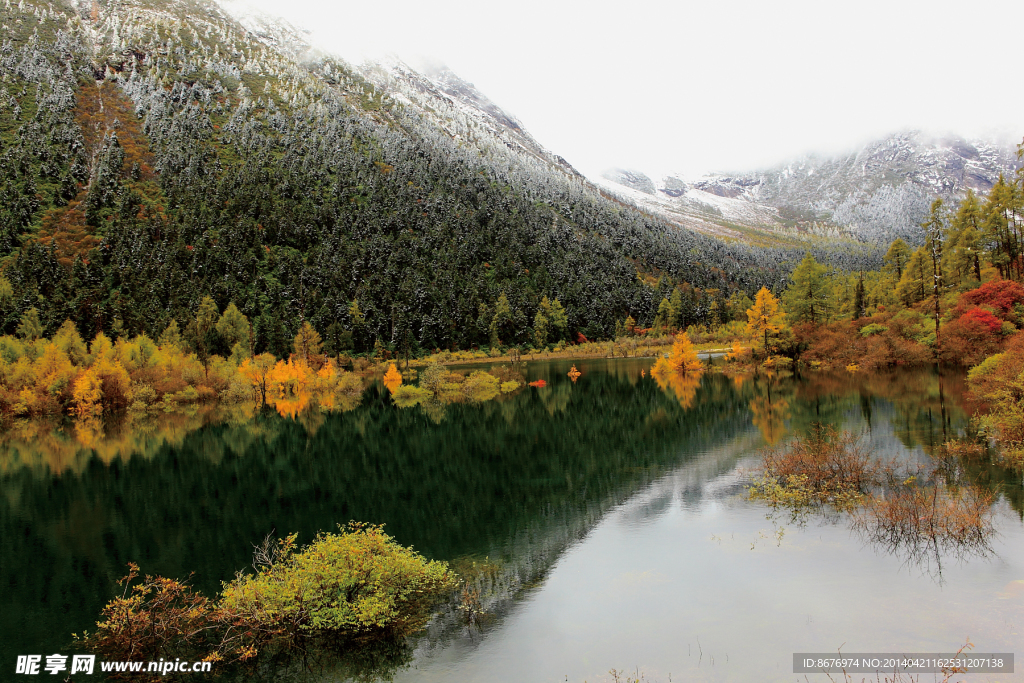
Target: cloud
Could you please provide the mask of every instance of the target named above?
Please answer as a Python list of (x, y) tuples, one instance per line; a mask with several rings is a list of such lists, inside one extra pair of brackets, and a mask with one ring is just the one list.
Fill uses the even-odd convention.
[(1023, 132), (1024, 90), (1007, 77), (1007, 65), (1017, 62), (1015, 41), (991, 29), (1024, 24), (1024, 3), (988, 0), (965, 7), (940, 3), (868, 1), (853, 3), (735, 1), (731, 3), (659, 1), (628, 5), (531, 0), (513, 5), (449, 0), (438, 2), (341, 3), (306, 0), (252, 0), (248, 3), (313, 31), (313, 40), (351, 60), (391, 53), (443, 62), (516, 117), (546, 146), (590, 173), (612, 166), (687, 170), (744, 170), (773, 163), (808, 151), (833, 152), (893, 131), (912, 128), (1019, 139)]

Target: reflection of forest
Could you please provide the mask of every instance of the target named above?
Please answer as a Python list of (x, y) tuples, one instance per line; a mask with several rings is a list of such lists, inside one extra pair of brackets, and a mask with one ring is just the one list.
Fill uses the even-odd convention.
[[(299, 532), (302, 539), (351, 519), (386, 524), (388, 533), (432, 558), (487, 564), (479, 576), (488, 610), (500, 611), (521, 588), (540, 578), (568, 545), (583, 535), (609, 508), (697, 452), (716, 447), (756, 428), (769, 443), (806, 430), (813, 421), (841, 426), (860, 417), (867, 426), (889, 420), (902, 443), (931, 452), (950, 434), (966, 429), (961, 376), (940, 377), (926, 369), (875, 375), (815, 373), (809, 376), (762, 374), (733, 378), (707, 373), (696, 382), (662, 387), (646, 373), (650, 361), (578, 361), (583, 376), (573, 385), (560, 363), (533, 364), (525, 371), (528, 380), (546, 379), (547, 387), (526, 387), (490, 401), (397, 409), (384, 389), (370, 387), (360, 405), (342, 414), (308, 407), (291, 420), (271, 410), (257, 415), (211, 411), (89, 423), (18, 422), (5, 433), (0, 469), (0, 539), (4, 559), (0, 579), (4, 631), (15, 635), (2, 648), (6, 654), (48, 647), (59, 652), (67, 632), (89, 628), (128, 561), (140, 562), (143, 571), (180, 578), (196, 571), (194, 584), (209, 593), (250, 562), (251, 545), (269, 533)], [(980, 459), (971, 465), (974, 478), (994, 485), (1007, 479), (999, 469)], [(1019, 485), (1006, 491), (1016, 510), (1022, 510)]]
[(587, 371), (575, 386), (562, 372), (552, 372), (544, 389), (529, 388), (485, 402), (447, 404), (439, 424), (426, 407), (396, 409), (385, 390), (370, 387), (359, 407), (344, 414), (307, 410), (290, 420), (269, 409), (255, 417), (204, 412), (159, 415), (156, 419), (77, 423), (18, 423), (7, 432), (1, 468), (0, 525), (4, 559), (0, 588), (5, 632), (20, 634), (3, 648), (63, 647), (67, 633), (90, 627), (128, 561), (137, 561), (145, 572), (180, 578), (196, 571), (194, 584), (209, 594), (251, 561), (251, 545), (270, 533), (300, 532), (302, 539), (351, 519), (387, 524), (388, 533), (432, 558), (492, 557), (504, 567), (491, 592), (500, 601), (537, 577), (610, 506), (696, 449), (745, 428), (745, 407), (730, 392), (710, 391), (686, 412), (649, 382), (633, 384), (624, 376)]
[(774, 444), (788, 434), (805, 434), (812, 423), (829, 424), (840, 428), (854, 415), (859, 414), (868, 430), (872, 430), (874, 414), (885, 404), (894, 415), (889, 421), (902, 443), (910, 449), (920, 446), (926, 453), (934, 454), (943, 443), (969, 427), (969, 407), (965, 402), (965, 374), (961, 371), (944, 370), (941, 374), (930, 368), (914, 368), (871, 373), (821, 372), (799, 375), (786, 372), (763, 371), (734, 378), (738, 393), (748, 399), (755, 423), (767, 443)]

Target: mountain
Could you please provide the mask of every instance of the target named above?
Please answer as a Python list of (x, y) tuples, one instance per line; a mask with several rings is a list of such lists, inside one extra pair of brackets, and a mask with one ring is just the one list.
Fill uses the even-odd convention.
[[(1019, 165), (1014, 149), (989, 142), (952, 137), (936, 137), (917, 132), (903, 132), (872, 142), (851, 153), (831, 157), (811, 155), (761, 171), (746, 174), (710, 175), (689, 182), (674, 176), (665, 177), (648, 199), (629, 196), (647, 209), (677, 223), (708, 232), (729, 232), (729, 221), (768, 231), (844, 235), (885, 245), (899, 236), (914, 244), (924, 240), (920, 225), (936, 197), (955, 203), (970, 189), (983, 194), (995, 184), (1000, 174), (1012, 175)], [(606, 173), (605, 177), (633, 191), (645, 182), (653, 189), (654, 183), (638, 171), (625, 180)]]
[(353, 66), (310, 45), (306, 32), (270, 17), (238, 13), (238, 3), (201, 0), (1, 0), (0, 25), (0, 257), (14, 296), (0, 301), (0, 327), (11, 334), (26, 311), (35, 308), (48, 335), (70, 318), (85, 333), (160, 335), (173, 321), (187, 333), (202, 299), (210, 295), (221, 310), (234, 301), (253, 322), (254, 349), (286, 355), (303, 320), (322, 332), (327, 350), (422, 349), (530, 342), (542, 298), (558, 299), (569, 314), (568, 335), (606, 336), (629, 314), (643, 325), (654, 317), (658, 302), (678, 286), (688, 295), (687, 323), (708, 321), (715, 302), (737, 288), (752, 292), (765, 283), (776, 287), (806, 250), (854, 269), (878, 263), (879, 250), (852, 242), (780, 241), (755, 245), (702, 234), (622, 200), (579, 175), (570, 164), (535, 140), (520, 122), (444, 66), (417, 70), (397, 60)]

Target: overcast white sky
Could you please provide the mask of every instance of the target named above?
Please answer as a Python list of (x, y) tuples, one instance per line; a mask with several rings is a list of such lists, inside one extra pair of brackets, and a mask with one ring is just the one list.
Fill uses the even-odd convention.
[(443, 62), (518, 119), (544, 145), (590, 175), (612, 166), (641, 168), (653, 176), (674, 168), (691, 175), (704, 171), (742, 171), (779, 162), (804, 152), (836, 152), (892, 131), (915, 128), (1020, 141), (1024, 133), (1024, 88), (1018, 74), (1022, 56), (1018, 32), (1024, 21), (1022, 0), (976, 0), (969, 2), (874, 0), (840, 3), (827, 0), (772, 1), (768, 0), (656, 0), (612, 3), (533, 0), (497, 4), (473, 0), (369, 0), (333, 2), (318, 0), (247, 0), (251, 4), (313, 31), (314, 41), (350, 59), (392, 52), (407, 59), (427, 57)]

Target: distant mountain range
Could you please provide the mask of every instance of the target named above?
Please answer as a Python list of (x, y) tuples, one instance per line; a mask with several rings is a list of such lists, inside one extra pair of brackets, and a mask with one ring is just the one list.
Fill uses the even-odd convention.
[(690, 180), (674, 176), (663, 177), (658, 184), (641, 171), (612, 169), (598, 181), (610, 190), (627, 197), (648, 210), (687, 227), (712, 233), (736, 234), (730, 223), (772, 231), (846, 235), (861, 240), (885, 244), (900, 236), (914, 243), (922, 240), (921, 223), (935, 197), (957, 202), (969, 188), (985, 194), (1002, 174), (1011, 175), (1020, 165), (1013, 147), (954, 137), (936, 137), (917, 132), (901, 132), (871, 143), (854, 152), (836, 156), (808, 156), (758, 172), (731, 175), (717, 174)]

